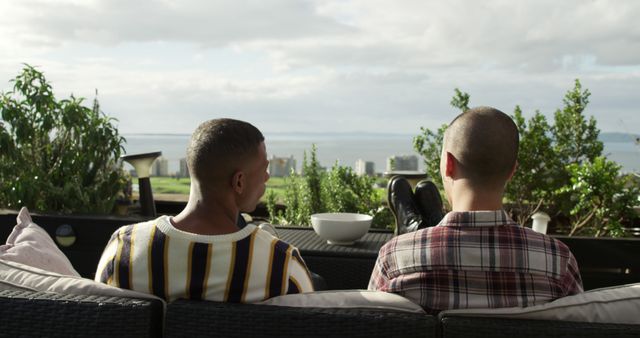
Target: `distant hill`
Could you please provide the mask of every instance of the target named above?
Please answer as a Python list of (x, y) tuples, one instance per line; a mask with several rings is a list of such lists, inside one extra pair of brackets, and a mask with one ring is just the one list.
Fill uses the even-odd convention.
[(638, 134), (619, 133), (615, 132), (602, 132), (604, 133), (600, 133), (599, 137), (600, 141), (605, 142), (618, 142), (622, 143), (631, 142), (635, 142), (636, 139), (640, 137), (640, 135)]

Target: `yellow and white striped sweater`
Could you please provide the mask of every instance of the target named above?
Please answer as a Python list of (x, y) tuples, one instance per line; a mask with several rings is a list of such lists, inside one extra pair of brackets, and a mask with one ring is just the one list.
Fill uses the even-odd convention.
[(251, 224), (237, 232), (223, 235), (201, 235), (185, 232), (175, 228), (171, 223), (168, 216), (162, 216), (155, 220), (121, 227), (112, 236), (103, 253), (94, 280), (114, 286), (152, 294), (169, 301), (179, 298), (248, 303), (260, 301), (283, 294), (311, 292), (313, 288), (309, 272), (297, 249)]

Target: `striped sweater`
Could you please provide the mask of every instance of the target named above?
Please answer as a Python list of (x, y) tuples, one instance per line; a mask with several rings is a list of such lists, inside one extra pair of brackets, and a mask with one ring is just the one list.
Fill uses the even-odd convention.
[(310, 274), (297, 249), (253, 225), (249, 225), (235, 233), (214, 236), (193, 234), (176, 229), (171, 223), (168, 216), (162, 216), (155, 220), (121, 227), (112, 236), (105, 249), (99, 262), (95, 277), (96, 281), (122, 288), (153, 294), (168, 301), (180, 298), (233, 302), (258, 302), (278, 295), (313, 291)]

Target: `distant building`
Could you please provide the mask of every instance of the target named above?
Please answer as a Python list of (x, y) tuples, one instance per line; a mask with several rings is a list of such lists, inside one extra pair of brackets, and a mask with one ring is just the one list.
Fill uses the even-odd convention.
[(395, 155), (387, 158), (387, 166), (386, 171), (414, 171), (418, 170), (418, 160), (417, 156), (413, 155)]
[(188, 169), (187, 162), (186, 158), (181, 158), (179, 162), (179, 171), (178, 173), (179, 177), (190, 177), (190, 175)]
[(291, 171), (294, 170), (295, 172), (296, 165), (296, 161), (292, 155), (288, 158), (277, 157), (273, 156), (270, 160), (269, 167), (269, 172), (270, 176), (275, 177), (286, 177), (290, 176)]
[(360, 176), (365, 176), (363, 175), (371, 176), (375, 175), (375, 166), (374, 162), (370, 161), (365, 161), (361, 159), (358, 159), (355, 164), (355, 173)]
[(160, 177), (164, 177), (169, 176), (168, 165), (168, 160), (161, 156), (157, 158), (153, 164), (151, 172), (152, 176)]

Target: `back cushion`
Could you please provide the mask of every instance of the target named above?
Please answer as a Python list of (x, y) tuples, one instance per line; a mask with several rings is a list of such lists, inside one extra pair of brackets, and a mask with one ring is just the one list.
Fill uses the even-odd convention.
[(439, 317), (453, 316), (494, 317), (549, 320), (555, 320), (598, 323), (640, 324), (640, 283), (623, 285), (592, 290), (583, 293), (561, 298), (545, 304), (523, 308), (470, 309), (460, 310), (448, 310), (440, 313)]
[(33, 222), (31, 217), (27, 208), (23, 207), (20, 211), (17, 217), (17, 223), (14, 227), (12, 233), (8, 236), (6, 244), (0, 246), (0, 259), (7, 261), (11, 261), (35, 267), (44, 270), (58, 273), (63, 275), (76, 276), (80, 276), (68, 259), (60, 250), (46, 231)]
[(405, 312), (420, 313), (425, 313), (422, 307), (399, 295), (380, 291), (356, 290), (338, 290), (334, 291), (321, 291), (298, 294), (289, 294), (271, 298), (258, 304), (281, 306), (298, 307), (332, 308), (355, 309), (362, 309)]
[(61, 294), (80, 295), (89, 295), (115, 297), (124, 297), (161, 300), (153, 295), (118, 288), (99, 283), (92, 280), (80, 277), (63, 275), (22, 264), (10, 261), (0, 259), (0, 289), (5, 290), (23, 290), (49, 292), (53, 292)]

